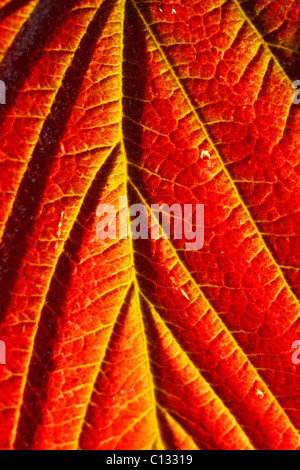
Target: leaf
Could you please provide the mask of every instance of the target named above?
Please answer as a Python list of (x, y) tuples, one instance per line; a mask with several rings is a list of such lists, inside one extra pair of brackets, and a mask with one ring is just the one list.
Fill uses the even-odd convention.
[[(292, 345), (299, 337), (299, 187), (299, 108), (292, 104), (293, 61), (288, 68), (280, 51), (289, 49), (297, 61), (297, 2), (240, 2), (236, 0), (142, 1), (135, 0), (19, 1), (2, 2), (0, 17), (2, 59), (0, 77), (7, 85), (7, 104), (1, 106), (0, 297), (0, 337), (7, 347), (7, 365), (0, 365), (0, 448), (11, 449), (300, 449), (300, 416), (299, 369), (292, 361)], [(120, 196), (128, 196), (130, 203), (157, 204), (205, 204), (205, 244), (201, 251), (185, 251), (183, 240), (130, 240), (103, 241), (96, 239), (97, 207), (103, 203), (117, 204)]]
[(272, 53), (276, 56), (287, 73), (293, 81), (298, 77), (297, 73), (299, 66), (299, 47), (300, 43), (299, 28), (299, 14), (300, 8), (298, 4), (292, 0), (285, 2), (279, 2), (259, 0), (246, 0), (240, 3), (241, 7), (258, 32), (262, 35), (265, 42)]

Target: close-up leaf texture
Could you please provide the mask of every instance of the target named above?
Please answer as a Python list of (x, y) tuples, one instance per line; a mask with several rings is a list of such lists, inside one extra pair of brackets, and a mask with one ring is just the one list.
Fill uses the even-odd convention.
[[(292, 0), (0, 0), (0, 80), (6, 84), (6, 101), (0, 108), (0, 339), (6, 346), (6, 364), (0, 364), (0, 449), (12, 450), (300, 450), (300, 366), (292, 362), (292, 344), (300, 338), (300, 104), (293, 103), (293, 82), (300, 78), (300, 2)], [(204, 204), (204, 245), (201, 250), (187, 251), (183, 239), (98, 239), (97, 234), (99, 204), (116, 204), (125, 195), (130, 204), (144, 204), (149, 212), (152, 204)]]

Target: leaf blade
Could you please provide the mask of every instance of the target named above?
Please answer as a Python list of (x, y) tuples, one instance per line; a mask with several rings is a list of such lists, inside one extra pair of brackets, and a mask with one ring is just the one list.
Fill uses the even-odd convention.
[[(93, 29), (82, 28), (83, 38), (75, 43), (74, 54), (67, 71), (70, 77), (55, 90), (51, 140), (55, 122), (64, 128), (57, 135), (57, 146), (47, 143), (47, 127), (34, 129), (34, 140), (43, 135), (33, 154), (23, 149), (30, 166), (22, 168), (24, 177), (18, 190), (19, 200), (12, 198), (13, 210), (5, 229), (2, 247), (1, 275), (11, 291), (3, 283), (2, 292), (7, 301), (1, 315), (1, 331), (13, 354), (13, 370), (6, 369), (1, 397), (3, 417), (18, 411), (3, 424), (1, 447), (30, 448), (91, 448), (128, 447), (158, 449), (182, 446), (205, 448), (299, 448), (298, 374), (290, 360), (290, 345), (299, 331), (299, 306), (294, 302), (298, 291), (279, 262), (280, 250), (276, 250), (277, 239), (284, 233), (290, 241), (298, 237), (281, 224), (273, 246), (268, 235), (278, 229), (277, 220), (259, 220), (263, 210), (280, 212), (281, 204), (269, 197), (268, 206), (257, 207), (251, 188), (259, 191), (257, 202), (273, 187), (278, 191), (273, 173), (298, 191), (297, 169), (290, 153), (298, 145), (296, 136), (286, 145), (298, 113), (286, 103), (291, 93), (281, 80), (282, 72), (268, 55), (268, 44), (263, 51), (244, 20), (236, 1), (195, 3), (194, 10), (180, 2), (175, 8), (168, 2), (136, 2), (154, 23), (150, 29), (128, 2), (106, 0), (87, 7), (86, 24), (94, 21)], [(126, 193), (132, 203), (206, 203), (206, 243), (202, 252), (188, 253), (177, 240), (103, 243), (96, 239), (96, 206), (103, 201), (115, 204)], [(280, 107), (284, 117), (265, 137), (260, 121), (255, 122), (259, 132), (258, 150), (252, 159), (257, 173), (252, 173), (234, 157), (238, 147), (226, 140), (226, 132), (237, 136), (243, 158), (241, 122), (226, 122), (230, 111), (220, 99), (221, 120), (213, 99), (222, 93), (231, 98), (229, 85), (206, 96), (201, 80), (214, 84), (216, 77), (206, 77), (200, 61), (205, 58), (197, 25), (191, 26), (196, 8), (208, 32), (210, 27), (215, 41), (211, 51), (204, 52), (215, 61), (222, 61), (215, 44), (244, 58), (241, 63), (228, 59), (233, 76), (226, 76), (230, 85), (239, 78), (247, 93), (270, 116), (276, 107), (274, 99), (268, 109), (265, 98), (266, 76), (271, 75), (272, 90), (281, 96)], [(10, 238), (19, 221), (18, 206), (29, 195), (37, 195), (32, 224), (22, 223), (21, 235)], [(291, 168), (287, 178), (281, 177), (275, 161), (282, 149), (288, 149)], [(77, 96), (62, 89), (76, 78), (80, 79)], [(33, 169), (41, 184), (36, 193), (30, 186)], [(251, 84), (251, 62), (259, 76), (258, 86)], [(44, 155), (50, 170), (41, 176), (40, 164)], [(252, 121), (248, 110), (240, 117), (247, 127)], [(195, 52), (199, 60), (187, 70), (186, 65)], [(288, 200), (285, 216), (292, 217), (294, 208)], [(94, 47), (82, 66), (83, 55), (92, 42)], [(7, 276), (5, 259), (12, 264), (12, 277)], [(16, 340), (23, 345), (16, 354), (11, 344)], [(258, 157), (259, 151), (269, 156), (265, 165)], [(297, 269), (290, 249), (287, 263)], [(57, 111), (64, 101), (69, 102), (67, 111)], [(275, 355), (281, 359), (275, 369), (272, 363)], [(14, 261), (16, 240), (21, 242)], [(216, 24), (224, 36), (222, 40), (217, 34)], [(210, 156), (208, 161), (202, 160), (203, 151)], [(17, 381), (12, 394), (11, 378)], [(7, 149), (14, 142), (7, 137)], [(3, 178), (4, 186), (13, 176)], [(219, 435), (216, 424), (224, 431)]]

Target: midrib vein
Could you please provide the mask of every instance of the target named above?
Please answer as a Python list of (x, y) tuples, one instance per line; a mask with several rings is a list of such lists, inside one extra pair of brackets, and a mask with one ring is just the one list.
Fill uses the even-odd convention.
[[(153, 441), (158, 443), (160, 450), (165, 448), (161, 437), (158, 418), (157, 413), (157, 404), (155, 396), (155, 386), (152, 374), (148, 348), (148, 343), (144, 325), (143, 314), (139, 296), (139, 287), (136, 275), (135, 265), (134, 258), (134, 254), (133, 241), (129, 234), (129, 246), (131, 262), (131, 272), (133, 287), (133, 294), (135, 298), (138, 314), (143, 342), (148, 375), (149, 380), (151, 397), (155, 425), (156, 435), (156, 439)], [(127, 186), (129, 180), (128, 176), (128, 172), (126, 152), (122, 136), (121, 147), (121, 151), (123, 155), (124, 159), (124, 185), (126, 192), (125, 196), (128, 198)], [(127, 211), (127, 227), (129, 227), (130, 221), (128, 210)]]
[[(123, 139), (123, 131), (122, 127), (123, 123), (123, 66), (124, 34), (125, 12), (126, 0), (120, 0), (121, 17), (120, 20), (121, 29), (120, 33), (119, 56), (119, 129), (120, 149), (123, 160), (124, 171), (123, 172), (123, 190), (126, 197), (127, 197), (127, 162)], [(140, 307), (137, 288), (134, 265), (132, 241), (129, 239), (128, 246), (131, 263), (130, 261), (131, 281), (130, 286), (133, 286), (133, 295), (135, 296), (138, 307)], [(86, 404), (86, 410), (82, 421), (77, 439), (77, 449), (79, 449), (79, 444), (86, 413), (88, 409), (94, 388), (94, 386), (100, 371), (98, 370), (92, 381), (91, 392)], [(109, 338), (104, 348), (103, 357), (100, 362), (100, 368), (108, 346), (110, 338)], [(129, 219), (128, 210), (127, 212), (127, 222)], [(114, 327), (112, 327), (110, 335), (111, 336)], [(127, 293), (126, 294), (123, 302), (125, 301)], [(155, 407), (155, 401), (153, 405)], [(147, 355), (146, 357), (148, 361)]]
[(154, 43), (161, 55), (178, 88), (182, 93), (187, 103), (199, 126), (202, 130), (211, 147), (214, 151), (223, 170), (238, 200), (249, 220), (252, 226), (254, 231), (273, 264), (275, 265), (279, 276), (294, 302), (298, 312), (298, 319), (300, 316), (300, 307), (298, 299), (292, 290), (276, 260), (268, 247), (255, 222), (250, 212), (238, 190), (224, 162), (220, 153), (212, 139), (207, 128), (207, 124), (201, 120), (192, 103), (185, 89), (164, 52), (163, 48), (158, 42), (151, 28), (146, 21), (135, 0), (131, 0), (138, 14), (142, 20), (145, 27)]
[[(131, 263), (131, 274), (133, 286), (133, 296), (135, 296), (135, 300), (138, 312), (145, 353), (145, 357), (147, 365), (147, 369), (150, 387), (151, 398), (156, 432), (156, 438), (154, 442), (156, 441), (160, 444), (162, 449), (164, 448), (160, 433), (159, 425), (156, 407), (155, 388), (151, 371), (147, 341), (139, 295), (139, 288), (136, 273), (134, 259), (134, 254), (133, 241), (129, 235), (129, 247)], [(124, 51), (124, 39), (125, 11), (127, 0), (122, 0), (122, 22), (123, 26), (121, 36), (121, 41), (120, 80), (120, 141), (121, 153), (123, 157), (123, 176), (124, 194), (128, 202), (128, 184), (129, 180), (128, 171), (128, 164), (126, 150), (124, 142), (123, 129), (123, 119), (124, 113), (123, 104), (124, 86), (123, 79)], [(126, 208), (127, 226), (129, 229), (130, 221), (128, 207)]]

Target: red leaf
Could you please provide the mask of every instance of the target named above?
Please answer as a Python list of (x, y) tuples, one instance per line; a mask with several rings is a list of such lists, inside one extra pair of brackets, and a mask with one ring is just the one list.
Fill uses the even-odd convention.
[[(0, 77), (7, 86), (6, 104), (0, 107), (1, 134), (0, 167), (0, 340), (6, 344), (6, 364), (0, 365), (0, 448), (10, 449), (300, 449), (300, 423), (299, 366), (293, 363), (293, 343), (299, 339), (300, 252), (299, 107), (292, 102), (292, 81), (297, 79), (299, 32), (299, 5), (295, 1), (181, 0), (142, 1), (132, 0), (2, 1), (0, 11)], [(151, 204), (205, 204), (205, 244), (200, 251), (186, 251), (184, 240), (98, 240), (96, 231), (99, 220), (96, 208), (101, 204), (118, 204), (120, 196), (128, 196), (130, 204), (143, 203), (150, 210)]]

